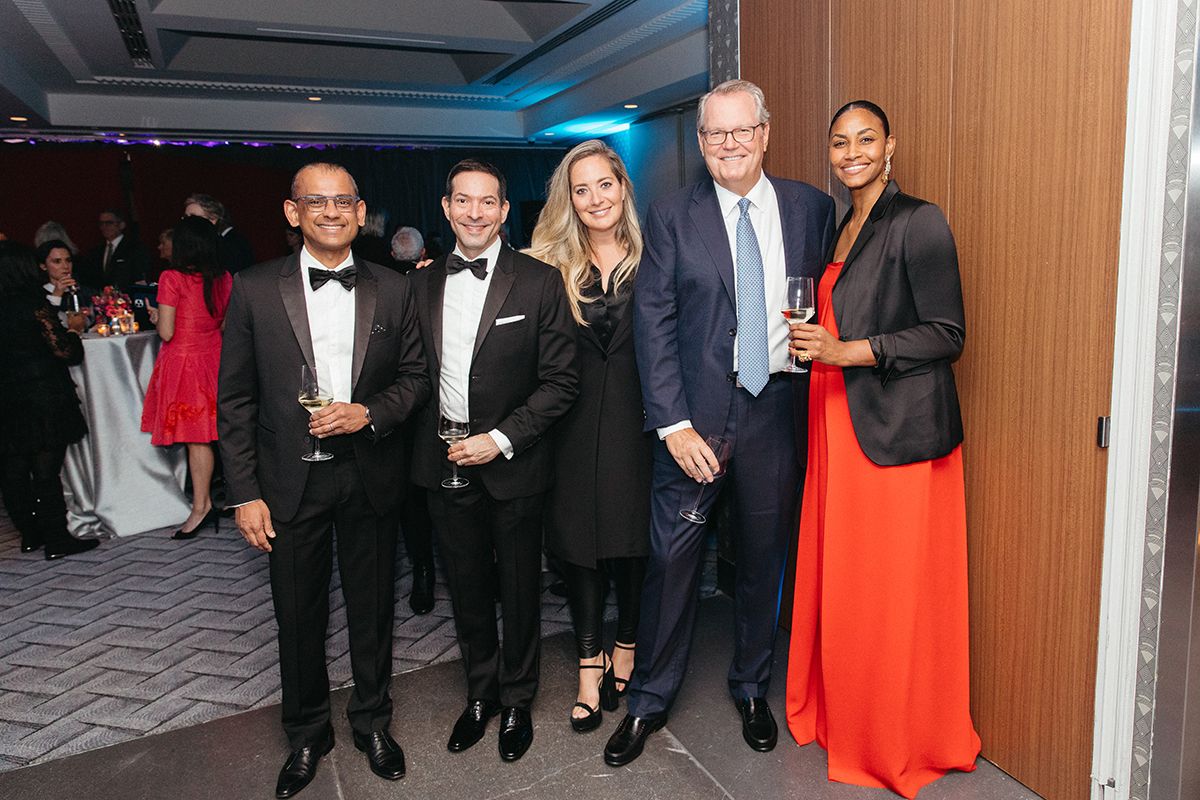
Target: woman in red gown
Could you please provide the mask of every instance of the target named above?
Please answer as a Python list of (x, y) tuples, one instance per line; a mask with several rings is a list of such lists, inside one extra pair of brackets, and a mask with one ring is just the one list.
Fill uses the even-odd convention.
[(787, 690), (787, 724), (800, 745), (816, 740), (827, 752), (830, 780), (887, 789), (912, 799), (925, 784), (952, 770), (972, 771), (981, 745), (970, 716), (966, 522), (961, 448), (962, 426), (951, 363), (962, 351), (965, 327), (956, 252), (946, 220), (937, 206), (901, 193), (890, 177), (894, 142), (885, 113), (871, 102), (854, 101), (838, 111), (830, 125), (829, 154), (834, 173), (849, 190), (853, 206), (840, 227), (830, 262), (819, 284), (817, 322), (792, 328), (792, 354), (812, 362), (808, 430), (808, 463), (801, 518)]
[(215, 227), (202, 217), (185, 217), (173, 228), (171, 266), (159, 277), (156, 326), (164, 344), (156, 362), (146, 394), (141, 427), (152, 434), (152, 444), (162, 446), (186, 443), (193, 491), (192, 512), (172, 538), (192, 539), (202, 527), (217, 521), (217, 512), (212, 506), (210, 487), (215, 460), (212, 442), (217, 441), (216, 416), (216, 390), (222, 340), (222, 328), (232, 286), (232, 277), (218, 262), (218, 239)]

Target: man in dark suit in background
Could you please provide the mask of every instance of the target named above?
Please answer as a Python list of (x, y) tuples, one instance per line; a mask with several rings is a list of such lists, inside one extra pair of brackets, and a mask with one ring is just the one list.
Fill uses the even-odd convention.
[[(776, 744), (777, 727), (765, 698), (769, 683), (782, 575), (790, 539), (796, 535), (796, 508), (800, 479), (795, 433), (795, 394), (807, 391), (807, 382), (796, 381), (786, 372), (788, 327), (783, 315), (787, 276), (819, 276), (834, 229), (833, 200), (809, 185), (766, 176), (761, 167), (769, 137), (769, 117), (760, 88), (746, 81), (729, 81), (702, 97), (698, 112), (699, 143), (712, 179), (674, 192), (651, 205), (644, 234), (646, 245), (634, 298), (636, 348), (648, 429), (658, 431), (652, 482), (651, 554), (643, 593), (635, 669), (629, 687), (628, 714), (607, 743), (604, 759), (613, 767), (629, 763), (641, 753), (646, 737), (664, 724), (686, 673), (703, 553), (704, 526), (682, 519), (679, 513), (696, 495), (696, 481), (717, 483), (704, 497), (699, 510), (707, 512), (724, 486), (731, 482), (736, 502), (735, 648), (727, 682), (742, 717), (742, 736), (753, 749), (766, 752)], [(705, 438), (718, 435), (732, 441), (732, 454), (724, 473)]]
[[(290, 223), (300, 226), (305, 244), (299, 253), (258, 265), (236, 275), (226, 320), (218, 392), (218, 427), (229, 505), (236, 506), (237, 524), (248, 543), (270, 554), (270, 581), (279, 633), (283, 725), (292, 751), (280, 773), (275, 795), (291, 798), (313, 779), (319, 759), (333, 747), (325, 648), (334, 528), (347, 617), (355, 689), (347, 709), (356, 748), (366, 751), (371, 770), (385, 779), (401, 778), (405, 770), (403, 753), (388, 731), (392, 710), (390, 695), (397, 504), (406, 478), (400, 429), (405, 419), (428, 400), (430, 389), (408, 279), (352, 256), (350, 247), (366, 209), (351, 175), (341, 166), (317, 162), (298, 171), (283, 209)], [(298, 402), (302, 364), (316, 371), (321, 388), (334, 402), (310, 416)], [(306, 462), (306, 433), (319, 437), (332, 460)]]
[(233, 274), (256, 263), (250, 243), (240, 231), (236, 230), (228, 219), (228, 210), (219, 200), (207, 194), (193, 193), (185, 199), (184, 214), (188, 216), (202, 216), (214, 225), (218, 232), (219, 257), (226, 270)]
[(111, 285), (119, 289), (126, 289), (135, 282), (145, 279), (150, 273), (152, 260), (148, 252), (135, 235), (127, 234), (127, 224), (123, 213), (109, 209), (101, 212), (98, 218), (99, 231), (106, 242), (87, 253), (81, 260), (79, 271), (79, 279), (82, 284), (99, 289)]
[[(498, 747), (501, 758), (511, 762), (526, 753), (534, 735), (529, 711), (537, 689), (540, 618), (541, 519), (544, 495), (552, 481), (552, 450), (543, 438), (552, 424), (568, 410), (578, 391), (574, 368), (575, 330), (560, 274), (547, 265), (503, 246), (498, 235), (508, 211), (504, 177), (492, 164), (464, 160), (451, 169), (441, 204), (458, 241), (453, 253), (412, 274), (434, 397), (418, 418), (413, 467), (414, 480), (429, 490), (430, 506), (448, 578), (457, 632), (467, 678), (467, 706), (456, 722), (447, 745), (452, 752), (464, 751), (482, 738), (490, 717), (503, 710)], [(469, 423), (471, 436), (448, 448), (438, 437), (439, 414)], [(462, 488), (443, 488), (442, 481), (450, 475), (452, 459), (470, 483)], [(498, 641), (494, 611), (497, 588), (503, 615), (503, 645)]]

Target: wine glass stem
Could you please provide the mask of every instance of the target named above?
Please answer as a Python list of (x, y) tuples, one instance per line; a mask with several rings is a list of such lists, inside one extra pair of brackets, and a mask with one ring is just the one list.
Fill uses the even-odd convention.
[(313, 442), (311, 454), (315, 456), (321, 454), (320, 441), (319, 437), (315, 435), (312, 436)]
[(452, 478), (453, 482), (457, 483), (458, 479), (458, 466), (456, 461), (452, 461)]
[(699, 491), (693, 504), (692, 509), (693, 512), (698, 512), (700, 502), (703, 496), (706, 486), (703, 482), (701, 482)]

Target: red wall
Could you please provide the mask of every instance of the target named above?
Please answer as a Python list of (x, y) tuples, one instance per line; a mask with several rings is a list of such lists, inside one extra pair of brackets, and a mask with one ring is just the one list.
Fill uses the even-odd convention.
[(128, 155), (132, 166), (134, 209), (140, 224), (140, 239), (154, 254), (159, 231), (174, 225), (182, 215), (184, 200), (191, 192), (203, 192), (218, 198), (228, 207), (235, 226), (249, 238), (259, 260), (284, 254), (282, 200), (287, 194), (291, 171), (289, 167), (252, 164), (225, 148), (214, 148), (210, 151), (169, 146), (26, 145), (0, 144), (0, 180), (5, 189), (0, 206), (0, 230), (12, 239), (31, 243), (37, 227), (50, 218), (63, 224), (76, 244), (85, 251), (102, 242), (95, 222), (103, 208), (126, 209), (118, 167)]

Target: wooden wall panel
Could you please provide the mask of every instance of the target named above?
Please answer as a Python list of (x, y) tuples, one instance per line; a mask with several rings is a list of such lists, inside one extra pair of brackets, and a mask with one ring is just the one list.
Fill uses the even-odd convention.
[[(893, 173), (904, 191), (939, 204), (949, 216), (951, 132), (951, 72), (953, 52), (953, 21), (955, 0), (862, 0), (851, 3), (832, 4), (830, 41), (839, 45), (832, 52), (831, 105), (820, 133), (823, 142), (831, 113), (850, 100), (864, 99), (877, 103), (888, 115), (891, 129), (898, 142), (893, 162)], [(934, 19), (945, 24), (929, 24)]]
[(968, 323), (966, 352), (956, 368), (964, 411), (971, 582), (973, 711), (987, 757), (1047, 798), (1081, 800), (1089, 795), (1105, 487), (1105, 452), (1095, 447), (1095, 417), (1108, 413), (1119, 233), (1130, 0), (1105, 0), (1083, 7), (1068, 0), (1021, 0), (999, 5), (950, 0), (853, 0), (843, 3), (765, 0), (742, 6), (742, 75), (763, 85), (775, 115), (768, 165), (780, 174), (827, 186), (830, 179), (823, 146), (829, 113), (849, 99), (873, 99), (888, 111), (898, 142), (895, 172), (904, 190), (939, 203), (947, 213), (959, 245)]
[(1113, 352), (1113, 320), (1119, 240), (1130, 5), (1128, 0), (1100, 0), (1083, 8), (1070, 0), (1015, 0), (1002, 4), (960, 3), (956, 30), (951, 208), (963, 269), (969, 331), (967, 348), (958, 370), (966, 427), (973, 633), (973, 708), (990, 759), (1049, 798), (1086, 798), (1089, 794), (1107, 454), (1095, 442), (1096, 417), (1108, 413)]
[(772, 117), (770, 139), (765, 165), (767, 171), (778, 176), (802, 180), (828, 192), (830, 179), (825, 142), (825, 134), (830, 114), (828, 41), (829, 9), (827, 0), (769, 0), (742, 4), (740, 44), (742, 76), (757, 83), (764, 91)]

